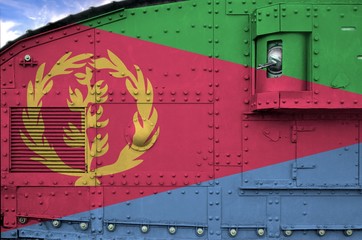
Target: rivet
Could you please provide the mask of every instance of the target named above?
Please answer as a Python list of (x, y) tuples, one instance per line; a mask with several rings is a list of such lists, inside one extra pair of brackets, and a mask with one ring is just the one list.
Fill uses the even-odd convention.
[(141, 232), (143, 233), (147, 233), (149, 231), (149, 227), (145, 225), (144, 225), (140, 227)]
[(257, 229), (257, 235), (259, 236), (263, 236), (265, 234), (265, 230), (261, 228), (259, 229)]
[(317, 229), (317, 234), (320, 236), (324, 236), (326, 233), (327, 232), (323, 229), (319, 229), (318, 231)]
[(235, 237), (236, 236), (238, 232), (237, 233), (237, 229), (233, 228), (229, 230), (229, 234), (231, 237)]
[(53, 220), (52, 222), (52, 226), (55, 228), (59, 228), (61, 225), (61, 221), (57, 220)]
[(80, 229), (84, 231), (88, 229), (88, 223), (84, 222), (81, 222), (79, 225)]
[(111, 232), (113, 232), (115, 230), (116, 226), (117, 225), (111, 223), (107, 225), (107, 230)]
[(18, 221), (20, 224), (24, 224), (29, 220), (25, 217), (20, 217), (19, 216)]
[(196, 234), (199, 236), (203, 235), (204, 233), (204, 229), (202, 228), (197, 228), (196, 230)]
[(168, 232), (173, 235), (174, 234), (175, 234), (177, 230), (176, 227), (172, 226), (168, 228)]
[(344, 230), (344, 235), (348, 237), (352, 236), (353, 234), (353, 230), (351, 229), (346, 229), (348, 230)]

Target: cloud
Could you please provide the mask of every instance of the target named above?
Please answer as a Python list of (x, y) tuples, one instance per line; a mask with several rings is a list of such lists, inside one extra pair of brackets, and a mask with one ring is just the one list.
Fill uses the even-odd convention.
[(1, 46), (5, 45), (7, 41), (13, 40), (25, 33), (26, 29), (36, 29), (41, 27), (50, 22), (55, 22), (71, 14), (75, 14), (85, 10), (93, 6), (94, 7), (100, 6), (115, 1), (113, 0), (84, 0), (80, 1), (70, 0), (60, 0), (56, 1), (46, 0), (38, 1), (40, 0), (32, 1), (8, 0), (0, 0), (0, 3), (5, 7), (7, 12), (11, 11), (11, 14), (7, 15), (7, 19), (2, 16), (1, 29)]
[(28, 9), (33, 7), (33, 3), (32, 5), (31, 1), (22, 1), (20, 5), (19, 1), (13, 0), (0, 0), (0, 4), (1, 4), (8, 7), (15, 9), (23, 10)]
[(12, 21), (6, 21), (0, 20), (0, 37), (1, 35), (0, 43), (0, 47), (4, 46), (7, 42), (15, 39), (21, 35), (22, 33), (21, 31), (14, 29), (16, 26), (20, 25), (19, 23)]
[(34, 20), (34, 28), (38, 28), (50, 22), (54, 22), (66, 17), (71, 14), (75, 14), (85, 10), (91, 7), (95, 7), (103, 5), (111, 2), (114, 0), (105, 0), (101, 1), (97, 0), (85, 0), (81, 1), (67, 0), (66, 0), (56, 2), (52, 1), (48, 1), (42, 6)]

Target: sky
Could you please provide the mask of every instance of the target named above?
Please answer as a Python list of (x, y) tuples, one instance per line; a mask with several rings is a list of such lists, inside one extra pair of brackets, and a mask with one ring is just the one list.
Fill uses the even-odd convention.
[(22, 35), (28, 30), (33, 30), (43, 26), (50, 22), (54, 22), (67, 16), (81, 11), (86, 10), (92, 6), (94, 7), (109, 3), (116, 0), (0, 0), (0, 47), (4, 46), (9, 41), (13, 40)]

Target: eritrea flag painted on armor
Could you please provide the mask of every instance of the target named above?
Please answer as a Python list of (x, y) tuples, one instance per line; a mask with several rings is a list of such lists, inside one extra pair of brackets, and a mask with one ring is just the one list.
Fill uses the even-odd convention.
[(362, 4), (356, 0), (305, 1), (251, 0), (130, 1), (126, 0), (91, 9), (29, 33), (1, 49), (1, 237), (5, 239), (314, 239), (362, 239), (362, 234), (362, 44)]

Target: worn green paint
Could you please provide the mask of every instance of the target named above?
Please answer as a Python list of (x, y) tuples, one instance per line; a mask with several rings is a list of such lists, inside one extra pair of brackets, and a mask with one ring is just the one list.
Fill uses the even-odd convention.
[[(321, 0), (287, 0), (191, 0), (187, 1), (129, 9), (123, 9), (83, 22), (82, 24), (168, 46), (244, 65), (255, 67), (266, 58), (266, 43), (268, 39), (281, 38), (284, 42), (283, 46), (285, 53), (283, 57), (283, 74), (305, 80), (353, 92), (362, 93), (362, 51), (362, 7), (357, 0), (332, 0), (327, 3)], [(293, 57), (292, 51), (297, 52)], [(343, 7), (343, 3), (350, 4)]]

